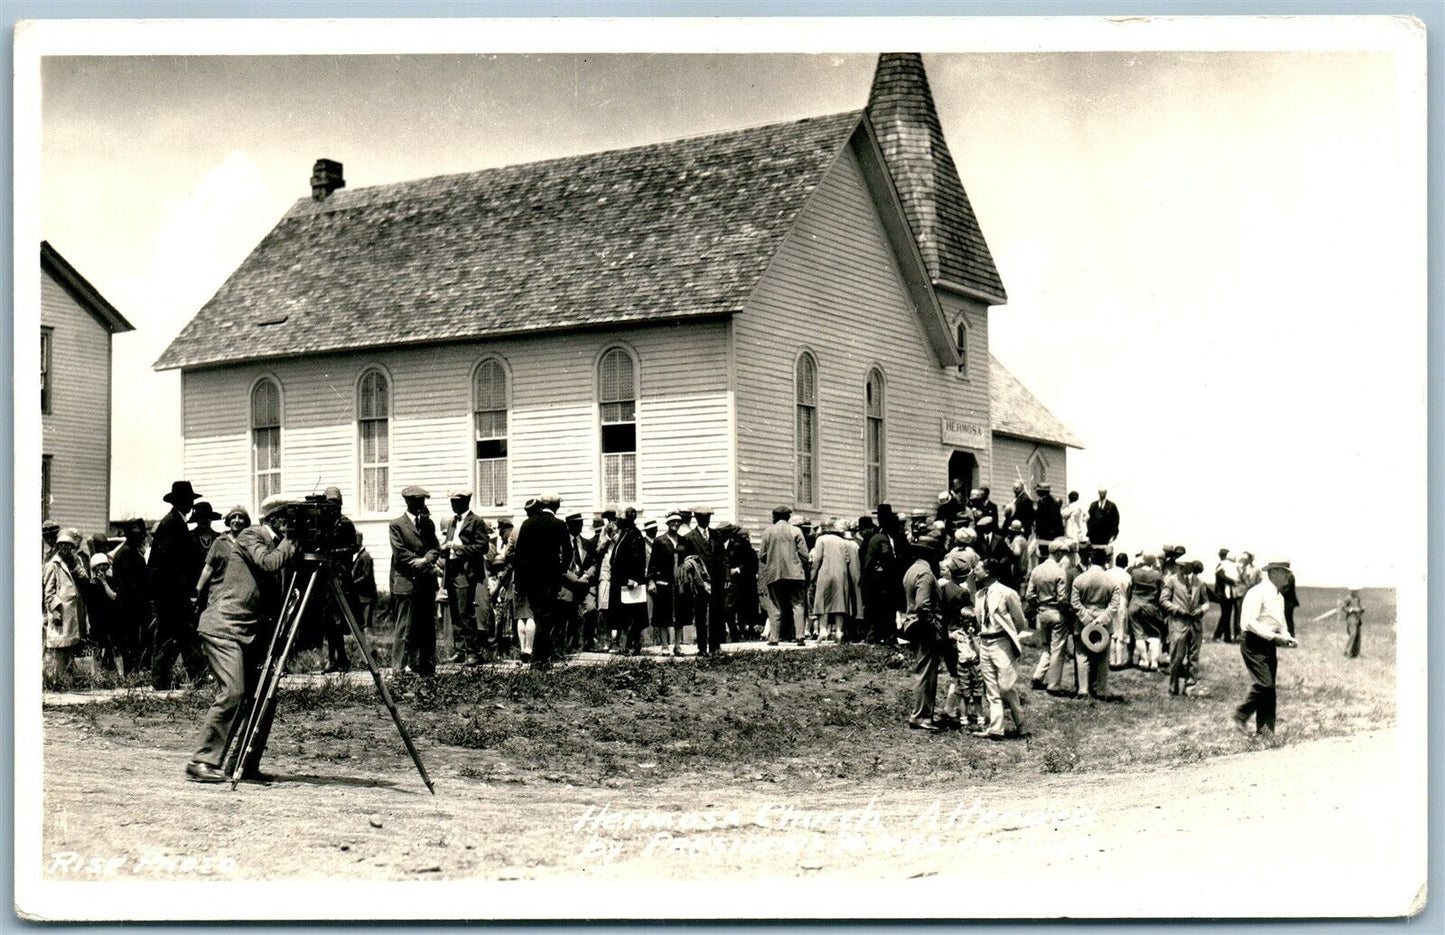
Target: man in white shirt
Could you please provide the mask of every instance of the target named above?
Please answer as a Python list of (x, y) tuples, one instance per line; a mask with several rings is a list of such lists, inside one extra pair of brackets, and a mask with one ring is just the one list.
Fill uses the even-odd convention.
[(1279, 590), (1290, 578), (1290, 563), (1285, 560), (1274, 560), (1262, 566), (1267, 578), (1250, 589), (1243, 598), (1240, 620), (1242, 659), (1251, 679), (1251, 685), (1244, 701), (1235, 711), (1233, 719), (1239, 731), (1248, 733), (1249, 718), (1254, 716), (1257, 734), (1270, 737), (1274, 732), (1276, 712), (1277, 646), (1297, 646), (1287, 629), (1283, 596)]

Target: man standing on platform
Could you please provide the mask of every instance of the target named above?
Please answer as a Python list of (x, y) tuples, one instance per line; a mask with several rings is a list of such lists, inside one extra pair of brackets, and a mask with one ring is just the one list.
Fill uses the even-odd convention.
[(389, 522), (389, 536), (391, 552), (391, 593), (394, 606), (395, 632), (392, 655), (394, 665), (401, 671), (429, 677), (435, 674), (435, 607), (437, 592), (437, 567), (441, 554), (435, 528), (426, 506), (429, 493), (419, 486), (411, 485), (402, 490), (406, 511)]
[(1101, 487), (1098, 491), (1098, 499), (1090, 504), (1087, 513), (1086, 525), (1090, 544), (1102, 547), (1111, 552), (1119, 531), (1120, 518), (1117, 506), (1107, 498), (1107, 490)]
[(450, 660), (471, 667), (480, 664), (484, 639), (479, 620), (478, 601), (486, 601), (486, 568), (490, 547), (490, 532), (485, 521), (470, 510), (472, 492), (467, 489), (453, 489), (449, 496), (453, 516), (443, 522), (441, 548), (445, 555), (444, 577), (453, 629), (454, 657)]
[(1035, 504), (1033, 499), (1028, 495), (1024, 481), (1018, 480), (1013, 483), (1014, 498), (1005, 511), (1005, 520), (1010, 523), (1014, 521), (1019, 522), (1025, 537), (1030, 537), (1034, 534), (1035, 522)]
[(1051, 494), (1051, 485), (1042, 482), (1036, 486), (1037, 502), (1035, 509), (1035, 526), (1036, 538), (1041, 544), (1067, 535), (1060, 504)]
[(156, 527), (147, 566), (151, 596), (154, 606), (154, 653), (151, 669), (153, 686), (158, 690), (173, 688), (173, 666), (178, 656), (182, 659), (186, 673), (191, 681), (198, 681), (206, 672), (206, 663), (199, 646), (192, 595), (206, 558), (198, 541), (186, 524), (198, 496), (188, 480), (173, 482), (171, 491), (162, 498), (172, 506)]

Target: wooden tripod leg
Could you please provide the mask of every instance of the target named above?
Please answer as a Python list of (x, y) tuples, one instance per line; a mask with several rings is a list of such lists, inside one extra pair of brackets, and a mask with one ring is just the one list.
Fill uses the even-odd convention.
[(365, 642), (364, 634), (336, 577), (323, 570), (321, 574), (327, 574), (331, 594), (346, 621), (351, 632), (357, 641), (359, 649), (383, 701), (391, 716), (405, 746), (429, 792), (435, 794), (434, 786), (406, 729), (396, 706), (385, 685), (380, 672)]
[(313, 569), (307, 580), (305, 590), (295, 608), (280, 657), (274, 655), (267, 660), (270, 668), (266, 679), (258, 683), (257, 696), (259, 700), (250, 713), (245, 731), (242, 735), (241, 754), (235, 761), (230, 779), (232, 790), (236, 788), (245, 769), (245, 765), (253, 753), (257, 734), (274, 700), (281, 679), (285, 673), (285, 666), (291, 654), (299, 628), (312, 595), (318, 571)]

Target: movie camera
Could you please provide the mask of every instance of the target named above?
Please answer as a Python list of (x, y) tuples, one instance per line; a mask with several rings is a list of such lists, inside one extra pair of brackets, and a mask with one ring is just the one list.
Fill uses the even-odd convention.
[(353, 525), (342, 517), (340, 504), (321, 495), (310, 495), (283, 508), (279, 514), (287, 523), (287, 537), (296, 542), (303, 560), (328, 560), (348, 563), (355, 550), (355, 530)]

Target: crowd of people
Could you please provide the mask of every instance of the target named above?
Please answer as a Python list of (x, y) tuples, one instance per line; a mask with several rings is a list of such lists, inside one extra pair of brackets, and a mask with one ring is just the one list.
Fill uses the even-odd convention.
[[(1025, 644), (1040, 647), (1030, 687), (1050, 694), (1118, 701), (1108, 674), (1128, 667), (1163, 673), (1174, 696), (1197, 694), (1203, 616), (1211, 600), (1221, 609), (1213, 640), (1239, 643), (1253, 687), (1236, 720), (1253, 717), (1260, 732), (1273, 730), (1275, 647), (1292, 644), (1297, 597), (1288, 561), (1255, 565), (1252, 554), (1221, 549), (1210, 580), (1203, 565), (1174, 544), (1132, 555), (1115, 550), (1121, 515), (1103, 488), (1087, 505), (1073, 492), (1061, 503), (1043, 483), (1030, 494), (1021, 480), (1001, 510), (984, 487), (965, 492), (956, 482), (931, 510), (901, 514), (885, 503), (869, 514), (819, 525), (780, 505), (757, 537), (732, 522), (712, 525), (712, 510), (699, 506), (644, 521), (635, 508), (607, 506), (588, 525), (580, 512), (564, 514), (556, 493), (529, 498), (519, 526), (503, 518), (492, 525), (470, 510), (470, 490), (450, 491), (451, 513), (437, 530), (423, 487), (403, 489), (404, 511), (389, 523), (392, 664), (403, 672), (434, 675), (439, 618), (452, 621), (454, 661), (468, 667), (507, 656), (541, 668), (575, 652), (638, 653), (649, 630), (666, 654), (680, 654), (687, 626), (694, 629), (697, 655), (712, 656), (727, 642), (866, 642), (913, 651), (914, 703), (907, 725), (927, 731), (967, 728), (985, 737), (1027, 736), (1016, 671)], [(231, 698), (215, 722), (224, 725), (249, 676), (216, 639), (246, 646), (279, 606), (280, 573), (295, 557), (280, 518), (288, 501), (271, 497), (256, 524), (244, 506), (218, 514), (183, 480), (162, 497), (171, 507), (151, 532), (142, 520), (124, 522), (120, 544), (47, 523), (43, 530), (46, 671), (63, 672), (89, 646), (103, 667), (148, 672), (156, 689), (174, 686), (176, 662), (192, 682), (211, 672)], [(378, 598), (372, 560), (352, 522), (342, 516), (343, 590), (354, 615), (370, 629)], [(349, 669), (342, 614), (319, 601), (314, 625), (327, 645), (327, 672)], [(1354, 592), (1339, 608), (1351, 628), (1347, 653), (1358, 653), (1362, 608)], [(949, 673), (943, 701), (938, 705), (940, 667)], [(324, 496), (341, 508), (341, 492), (333, 486)]]

